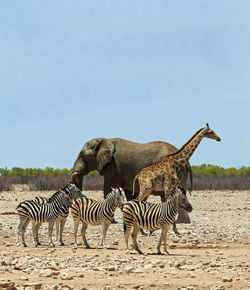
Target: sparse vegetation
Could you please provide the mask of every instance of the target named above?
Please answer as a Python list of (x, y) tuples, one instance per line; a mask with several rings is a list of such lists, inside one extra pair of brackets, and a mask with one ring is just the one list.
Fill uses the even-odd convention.
[[(62, 187), (71, 180), (72, 169), (56, 169), (49, 167), (43, 169), (39, 168), (27, 168), (25, 169), (17, 167), (13, 167), (12, 169), (4, 168), (0, 168), (0, 191), (6, 190), (7, 191), (12, 189), (15, 184), (27, 184), (31, 190), (55, 190)], [(232, 168), (225, 168), (215, 165), (203, 164), (199, 166), (192, 166), (194, 182), (194, 190), (246, 190), (250, 189), (250, 167)], [(102, 190), (103, 186), (103, 176), (98, 175), (100, 174), (96, 170), (89, 173), (88, 176), (85, 176), (83, 182), (83, 190)]]

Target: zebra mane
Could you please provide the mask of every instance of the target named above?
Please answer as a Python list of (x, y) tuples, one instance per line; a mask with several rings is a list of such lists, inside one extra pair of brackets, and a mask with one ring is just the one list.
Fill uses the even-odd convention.
[(119, 188), (112, 188), (111, 192), (107, 195), (105, 199), (109, 199), (114, 197), (117, 192), (118, 189), (119, 193), (121, 193), (121, 189)]
[(178, 188), (174, 188), (171, 192), (167, 199), (167, 201), (170, 200), (174, 199), (177, 193), (181, 191), (182, 193), (186, 195), (186, 191), (181, 187), (176, 187)]
[(112, 191), (107, 195), (105, 199), (109, 199), (113, 197), (114, 197), (114, 196), (116, 193), (116, 189), (112, 189)]
[(64, 193), (66, 193), (63, 189), (59, 189), (58, 191), (53, 194), (49, 199), (48, 197), (48, 202), (51, 202), (59, 196)]

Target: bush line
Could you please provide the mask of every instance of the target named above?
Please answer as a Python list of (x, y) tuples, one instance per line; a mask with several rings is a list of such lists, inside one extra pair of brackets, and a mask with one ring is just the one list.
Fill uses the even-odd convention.
[[(16, 167), (11, 168), (13, 169), (0, 168), (0, 191), (19, 190), (23, 188), (19, 185), (26, 185), (24, 188), (31, 190), (57, 190), (62, 187), (71, 180), (71, 169), (56, 169), (48, 167), (44, 169), (36, 168), (28, 168), (24, 169)], [(194, 183), (193, 190), (250, 190), (250, 167), (232, 168), (225, 169), (215, 165), (203, 164), (199, 166), (192, 166)], [(86, 176), (84, 176), (83, 183), (83, 190), (103, 190), (103, 176), (100, 176), (97, 171), (92, 171)]]

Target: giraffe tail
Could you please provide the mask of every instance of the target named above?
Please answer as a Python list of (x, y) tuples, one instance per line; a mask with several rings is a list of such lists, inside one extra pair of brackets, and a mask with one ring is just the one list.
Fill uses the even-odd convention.
[(134, 178), (133, 183), (133, 189), (132, 196), (136, 195), (135, 194), (135, 183), (138, 177), (138, 173)]

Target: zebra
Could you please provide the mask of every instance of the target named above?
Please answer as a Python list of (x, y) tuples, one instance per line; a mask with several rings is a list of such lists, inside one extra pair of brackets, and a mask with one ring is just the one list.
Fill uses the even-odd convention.
[(86, 248), (90, 248), (85, 235), (88, 224), (95, 226), (96, 225), (101, 225), (102, 229), (102, 239), (101, 244), (103, 248), (106, 248), (106, 233), (109, 226), (114, 216), (114, 213), (117, 207), (121, 209), (126, 199), (123, 189), (119, 187), (120, 188), (112, 188), (112, 190), (107, 196), (105, 200), (99, 201), (88, 198), (84, 196), (81, 198), (74, 201), (71, 208), (71, 211), (74, 223), (74, 230), (75, 246), (77, 246), (77, 233), (78, 227), (80, 220), (82, 223), (82, 228), (81, 232), (83, 241)]
[[(63, 246), (65, 245), (62, 238), (63, 232), (64, 227), (68, 216), (69, 214), (69, 206), (62, 205), (61, 213), (56, 221), (56, 240), (58, 245), (58, 239), (59, 241), (61, 246)], [(81, 191), (78, 188), (73, 182), (70, 182), (62, 189), (61, 190), (66, 192), (72, 200), (83, 196)], [(36, 196), (33, 200), (39, 204), (47, 203), (49, 199), (49, 198), (38, 196)], [(39, 239), (38, 241), (38, 245), (41, 245)], [(60, 235), (60, 240), (59, 238)]]
[(82, 195), (81, 191), (72, 183), (68, 183), (64, 188), (59, 190), (55, 193), (48, 199), (46, 203), (39, 204), (33, 200), (27, 200), (22, 202), (18, 205), (16, 209), (20, 220), (17, 233), (17, 246), (21, 245), (19, 244), (20, 233), (22, 236), (23, 247), (27, 247), (25, 240), (25, 230), (31, 220), (32, 220), (32, 229), (34, 242), (35, 246), (39, 246), (38, 231), (42, 223), (47, 221), (49, 224), (49, 240), (50, 246), (55, 246), (52, 242), (52, 234), (54, 222), (59, 218), (64, 215), (63, 208), (69, 208), (72, 204), (72, 198), (76, 198)]
[(172, 191), (166, 202), (158, 203), (153, 203), (135, 200), (130, 201), (125, 204), (122, 209), (123, 215), (124, 234), (126, 247), (126, 251), (128, 252), (128, 241), (130, 232), (133, 226), (132, 238), (135, 250), (140, 254), (143, 254), (138, 245), (136, 239), (139, 230), (143, 229), (151, 231), (154, 231), (161, 228), (162, 230), (159, 242), (157, 248), (157, 254), (161, 254), (160, 248), (163, 240), (164, 242), (164, 251), (169, 254), (166, 247), (166, 236), (170, 226), (174, 223), (179, 207), (183, 208), (190, 213), (192, 210), (192, 206), (188, 200), (186, 194), (186, 192), (183, 188), (179, 187)]

